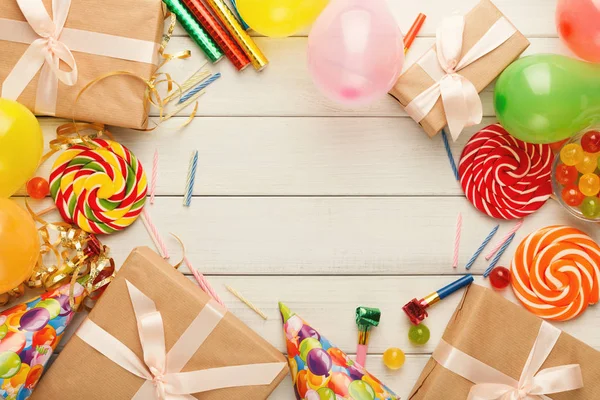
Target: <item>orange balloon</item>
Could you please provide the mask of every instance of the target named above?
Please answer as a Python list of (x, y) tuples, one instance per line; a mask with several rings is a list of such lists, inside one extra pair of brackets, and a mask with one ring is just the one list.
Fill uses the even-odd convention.
[(0, 198), (0, 294), (15, 288), (30, 277), (39, 255), (40, 247), (40, 243), (38, 233), (34, 221), (27, 211), (20, 207), (12, 200)]

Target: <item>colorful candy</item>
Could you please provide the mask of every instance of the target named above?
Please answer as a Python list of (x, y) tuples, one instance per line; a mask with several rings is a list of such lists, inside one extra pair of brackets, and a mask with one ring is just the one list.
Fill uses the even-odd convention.
[(584, 151), (590, 153), (596, 153), (600, 152), (600, 132), (595, 130), (591, 130), (584, 134), (581, 139), (581, 145)]
[(516, 296), (529, 311), (542, 318), (559, 321), (572, 319), (582, 314), (589, 305), (598, 303), (600, 295), (600, 248), (591, 237), (577, 229), (565, 226), (551, 226), (532, 233), (524, 239), (517, 249), (511, 265), (511, 282)]
[(584, 200), (585, 196), (579, 189), (576, 185), (571, 185), (564, 187), (561, 193), (562, 199), (570, 206), (576, 207), (580, 205)]
[(574, 166), (581, 162), (583, 158), (584, 153), (583, 149), (579, 144), (575, 143), (565, 145), (560, 152), (560, 158), (563, 163), (569, 166)]
[(133, 223), (141, 213), (146, 200), (147, 186), (146, 174), (140, 162), (127, 148), (111, 140), (93, 139), (94, 148), (82, 145), (73, 146), (62, 153), (55, 162), (50, 177), (50, 190), (57, 207), (66, 222), (75, 224), (85, 231), (92, 233), (111, 233), (123, 229)]
[(502, 290), (506, 288), (510, 283), (510, 272), (506, 267), (498, 266), (492, 270), (489, 276), (490, 283), (494, 289), (498, 290)]
[(586, 196), (593, 196), (597, 195), (600, 191), (600, 178), (597, 174), (589, 173), (581, 176), (579, 180), (579, 184), (578, 186), (580, 191)]
[(588, 218), (592, 219), (600, 217), (600, 199), (594, 195), (590, 197), (586, 197), (581, 204), (580, 209), (583, 215)]
[(386, 367), (393, 370), (397, 370), (401, 368), (404, 364), (406, 358), (404, 352), (398, 348), (393, 347), (386, 350), (383, 355), (383, 362)]
[(417, 325), (412, 325), (409, 330), (408, 335), (409, 340), (414, 344), (419, 345), (424, 345), (429, 341), (430, 337), (430, 331), (428, 327), (423, 324)]
[(564, 186), (574, 184), (577, 180), (579, 176), (577, 168), (573, 166), (568, 166), (561, 163), (556, 167), (555, 176), (558, 183)]
[(36, 199), (42, 199), (46, 197), (50, 192), (49, 188), (49, 184), (47, 180), (41, 177), (34, 177), (27, 182), (26, 187), (27, 193), (31, 198)]
[(598, 156), (592, 153), (584, 152), (582, 160), (576, 165), (576, 170), (583, 174), (592, 173), (597, 169)]
[(333, 400), (338, 399), (373, 400), (377, 399), (398, 400), (398, 396), (376, 378), (363, 368), (361, 364), (355, 362), (345, 353), (334, 345), (297, 315), (280, 302), (280, 310), (283, 320), (283, 329), (286, 337), (288, 363), (290, 368), (295, 391), (298, 399), (315, 400)]
[(511, 136), (502, 126), (497, 124), (486, 127), (474, 135), (464, 148), (459, 165), (460, 182), (464, 192), (471, 203), (482, 212), (495, 218), (510, 219), (522, 218), (534, 212), (543, 206), (552, 193), (551, 176), (554, 156), (549, 145), (526, 143)]

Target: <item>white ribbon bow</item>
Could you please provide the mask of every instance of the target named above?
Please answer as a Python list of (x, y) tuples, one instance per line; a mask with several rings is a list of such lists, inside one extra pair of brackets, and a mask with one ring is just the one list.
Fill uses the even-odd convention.
[(469, 65), (492, 51), (501, 45), (513, 35), (516, 31), (513, 25), (502, 16), (461, 59), (465, 21), (464, 16), (451, 16), (443, 20), (436, 33), (436, 47), (427, 52), (417, 63), (437, 82), (413, 99), (405, 108), (406, 112), (417, 122), (422, 121), (431, 111), (441, 96), (448, 125), (452, 137), (455, 141), (465, 127), (472, 126), (480, 123), (483, 115), (481, 100), (474, 84), (458, 72)]
[(221, 320), (223, 316), (212, 301), (206, 305), (170, 350), (166, 352), (163, 320), (153, 301), (128, 281), (126, 281), (137, 322), (139, 338), (143, 351), (143, 362), (133, 351), (88, 318), (80, 327), (77, 332), (78, 337), (122, 368), (146, 381), (134, 396), (132, 400), (148, 400), (154, 397), (158, 400), (196, 400), (191, 394), (226, 388), (270, 384), (285, 367), (283, 362), (251, 364), (207, 369), (187, 372), (180, 372)]
[[(31, 27), (39, 37), (29, 47), (20, 59), (4, 82), (2, 89), (2, 97), (16, 100), (41, 68), (41, 73), (37, 89), (35, 110), (39, 113), (53, 115), (59, 80), (66, 85), (71, 86), (77, 82), (78, 75), (76, 62), (71, 51), (60, 39), (70, 8), (71, 0), (53, 0), (52, 6), (54, 21), (50, 17), (41, 0), (16, 0), (23, 14)], [(60, 68), (61, 60), (69, 67), (71, 71), (65, 71)]]
[(581, 370), (578, 364), (565, 365), (539, 370), (552, 351), (562, 331), (543, 321), (538, 335), (524, 367), (519, 382), (461, 351), (442, 340), (432, 356), (440, 365), (474, 383), (467, 400), (551, 400), (547, 395), (575, 390), (583, 387), (583, 380)]

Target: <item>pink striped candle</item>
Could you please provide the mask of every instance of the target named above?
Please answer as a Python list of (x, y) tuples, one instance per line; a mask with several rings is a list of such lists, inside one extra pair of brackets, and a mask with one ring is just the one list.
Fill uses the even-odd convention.
[(454, 246), (453, 265), (452, 263), (453, 268), (457, 268), (458, 264), (459, 252), (461, 234), (462, 226), (462, 215), (463, 214), (459, 213), (457, 218), (456, 227), (456, 232), (455, 237)]
[(492, 250), (485, 256), (485, 259), (488, 260), (492, 258), (510, 237), (520, 229), (524, 222), (523, 218), (522, 220), (521, 218), (515, 225), (502, 239), (498, 244), (494, 246)]

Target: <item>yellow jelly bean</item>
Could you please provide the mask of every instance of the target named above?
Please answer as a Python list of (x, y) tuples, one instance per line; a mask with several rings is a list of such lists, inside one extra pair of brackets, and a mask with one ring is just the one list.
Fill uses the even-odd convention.
[(579, 188), (582, 193), (586, 196), (593, 196), (597, 195), (600, 191), (600, 177), (593, 173), (589, 173), (581, 176), (579, 183)]
[(566, 145), (561, 149), (560, 154), (560, 158), (562, 162), (566, 165), (570, 166), (574, 166), (578, 164), (583, 158), (584, 153), (583, 149), (580, 145), (575, 143), (570, 144)]
[(405, 361), (405, 354), (401, 349), (392, 347), (386, 350), (383, 355), (383, 362), (385, 366), (393, 370), (396, 370), (400, 368), (404, 365)]
[(585, 174), (592, 173), (597, 169), (598, 156), (595, 154), (584, 152), (582, 159), (577, 165), (576, 163), (576, 168), (580, 173)]

